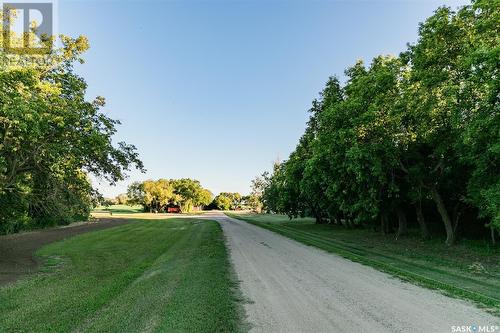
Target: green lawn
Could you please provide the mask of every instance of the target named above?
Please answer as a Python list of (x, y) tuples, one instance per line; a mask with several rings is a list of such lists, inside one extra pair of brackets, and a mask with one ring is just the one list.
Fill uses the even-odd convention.
[(140, 205), (133, 206), (125, 205), (111, 205), (107, 207), (103, 206), (96, 207), (93, 211), (95, 213), (112, 213), (121, 214), (134, 213), (138, 213), (143, 212), (143, 207)]
[(37, 254), (47, 259), (41, 272), (11, 285), (0, 289), (0, 332), (235, 332), (241, 329), (241, 305), (237, 290), (237, 285), (230, 271), (230, 265), (220, 226), (214, 221), (172, 218), (163, 220), (139, 220), (127, 225), (81, 235), (43, 247)]
[(489, 246), (487, 242), (475, 241), (463, 241), (451, 248), (444, 245), (441, 239), (422, 241), (417, 235), (395, 240), (394, 235), (383, 236), (370, 230), (348, 229), (333, 225), (315, 225), (313, 219), (306, 218), (289, 220), (287, 216), (264, 214), (241, 214), (227, 213), (228, 215), (270, 230), (304, 243), (338, 254), (348, 259), (371, 266), (411, 282), (431, 288), (438, 289), (451, 296), (472, 300), (495, 313), (500, 314), (500, 249)]

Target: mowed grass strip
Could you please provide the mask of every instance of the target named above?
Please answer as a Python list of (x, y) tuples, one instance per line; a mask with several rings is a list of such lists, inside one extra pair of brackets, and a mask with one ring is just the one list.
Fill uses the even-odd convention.
[(220, 226), (213, 221), (182, 218), (161, 220), (140, 220), (123, 226), (81, 235), (43, 247), (37, 254), (47, 259), (41, 272), (0, 290), (0, 332), (236, 332), (241, 330), (241, 307), (236, 283), (232, 276), (228, 256)]
[(143, 207), (140, 205), (131, 206), (129, 205), (122, 205), (116, 204), (118, 205), (102, 206), (97, 207), (91, 212), (96, 213), (104, 213), (108, 214), (112, 213), (117, 214), (127, 214), (140, 213), (144, 211)]
[[(320, 225), (314, 224), (314, 220), (309, 218), (289, 220), (285, 215), (263, 214), (227, 214), (232, 217), (238, 218), (296, 240), (342, 256), (348, 259), (365, 264), (403, 279), (433, 289), (438, 289), (451, 296), (471, 300), (493, 312), (500, 315), (500, 292), (499, 253), (497, 249), (481, 249), (470, 244), (463, 244), (450, 248), (445, 246), (441, 240), (429, 241), (422, 241), (415, 237), (409, 237), (397, 240), (392, 235), (385, 236), (377, 234), (370, 230), (351, 230), (333, 225)], [(473, 263), (480, 263), (486, 270), (479, 272), (469, 269)]]

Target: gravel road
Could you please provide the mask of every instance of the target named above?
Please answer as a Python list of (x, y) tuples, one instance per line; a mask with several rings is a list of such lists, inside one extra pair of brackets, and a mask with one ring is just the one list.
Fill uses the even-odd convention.
[(452, 326), (500, 326), (500, 320), (467, 302), (450, 298), (436, 292), (403, 282), (384, 273), (315, 248), (304, 245), (282, 236), (239, 220), (219, 214), (208, 214), (203, 217), (217, 220), (221, 224), (230, 247), (233, 264), (241, 284), (242, 293), (249, 301), (245, 306), (248, 321), (253, 332), (452, 332)]

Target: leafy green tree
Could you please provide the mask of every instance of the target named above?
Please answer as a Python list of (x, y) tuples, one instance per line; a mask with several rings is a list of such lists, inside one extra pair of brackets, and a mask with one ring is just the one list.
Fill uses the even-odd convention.
[(126, 205), (129, 201), (127, 194), (119, 194), (115, 199), (118, 204), (121, 205)]
[[(60, 223), (66, 223), (76, 219), (86, 219), (97, 196), (87, 178), (88, 173), (113, 183), (124, 179), (126, 171), (133, 167), (144, 169), (134, 146), (121, 142), (116, 145), (111, 144), (119, 122), (108, 117), (99, 110), (106, 104), (101, 96), (90, 102), (85, 99), (87, 84), (73, 72), (74, 62), (83, 62), (81, 56), (89, 46), (86, 37), (72, 38), (61, 36), (62, 47), (54, 51), (45, 62), (22, 61), (24, 56), (18, 56), (17, 60), (0, 52), (0, 205), (0, 232), (9, 232), (24, 228), (31, 222), (33, 226)], [(13, 201), (19, 202), (14, 206), (3, 206)]]
[(236, 192), (222, 192), (216, 196), (213, 201), (213, 205), (217, 208), (215, 209), (224, 210), (235, 210), (241, 208), (242, 202), (242, 195)]
[(267, 185), (267, 181), (268, 173), (264, 173), (263, 175), (255, 177), (251, 182), (251, 193), (243, 199), (248, 207), (255, 212), (260, 213), (263, 208), (263, 194), (265, 189)]
[(149, 180), (142, 182), (135, 182), (129, 185), (127, 193), (128, 197), (128, 202), (132, 204), (141, 204), (147, 210), (151, 212), (165, 212), (168, 205), (178, 205), (183, 212), (189, 212), (195, 207), (203, 207), (208, 205), (212, 200), (212, 193), (208, 190), (203, 188), (198, 180), (186, 179), (169, 179)]
[(223, 195), (220, 194), (216, 196), (213, 201), (215, 208), (219, 210), (230, 210), (231, 208), (231, 203), (232, 203), (230, 198), (224, 195)]
[(164, 211), (167, 205), (173, 201), (178, 200), (174, 192), (174, 186), (170, 180), (164, 179), (160, 179), (156, 181), (148, 180), (143, 182), (144, 200), (144, 206), (148, 208), (150, 212), (159, 212)]
[(202, 187), (199, 181), (186, 178), (182, 179), (172, 180), (174, 188), (174, 192), (178, 197), (177, 202), (181, 207), (182, 211), (191, 211), (193, 207), (196, 207), (208, 205), (211, 201), (212, 196), (211, 192), (207, 190)]
[(498, 171), (500, 164), (500, 105), (499, 101), (500, 87), (498, 83), (499, 71), (499, 51), (500, 33), (498, 4), (494, 1), (475, 1), (472, 6), (464, 8), (457, 13), (456, 18), (453, 22), (455, 28), (464, 31), (462, 40), (467, 42), (463, 48), (464, 52), (457, 56), (458, 72), (461, 76), (459, 95), (459, 115), (466, 119), (466, 123), (460, 137), (459, 148), (462, 152), (461, 160), (471, 166), (471, 175), (467, 183), (467, 191), (466, 202), (471, 204), (478, 208), (480, 217), (490, 220), (487, 225), (491, 228), (493, 240), (495, 233), (500, 232), (500, 175)]
[(145, 197), (144, 184), (143, 182), (134, 182), (128, 186), (127, 191), (128, 204), (131, 205), (144, 205), (145, 201)]

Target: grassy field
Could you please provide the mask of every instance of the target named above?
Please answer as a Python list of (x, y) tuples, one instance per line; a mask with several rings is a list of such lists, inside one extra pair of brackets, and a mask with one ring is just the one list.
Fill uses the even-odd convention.
[(227, 213), (228, 215), (270, 230), (304, 243), (338, 254), (348, 259), (368, 265), (403, 279), (429, 288), (438, 289), (451, 296), (467, 299), (471, 300), (495, 313), (500, 315), (500, 251), (498, 247), (494, 248), (490, 246), (486, 242), (474, 241), (463, 241), (451, 248), (444, 245), (441, 239), (437, 240), (423, 241), (416, 236), (395, 240), (393, 235), (385, 236), (375, 233), (371, 230), (349, 229), (333, 225), (315, 225), (313, 219), (306, 218), (289, 220), (286, 216), (280, 215), (258, 214), (243, 214)]
[[(171, 216), (176, 214), (166, 213), (157, 213), (144, 212), (143, 206), (139, 205), (134, 206), (124, 205), (112, 205), (107, 207), (101, 206), (97, 207), (92, 211), (91, 215), (95, 217), (105, 217), (118, 215), (122, 215), (135, 214), (134, 218), (163, 218)], [(201, 215), (206, 213), (208, 211), (193, 211), (191, 212), (185, 212), (181, 215)]]
[(133, 206), (125, 205), (111, 205), (107, 207), (103, 206), (96, 207), (93, 211), (93, 213), (106, 213), (123, 214), (138, 213), (143, 212), (143, 207), (140, 205)]
[(129, 224), (105, 230), (83, 234), (41, 248), (37, 254), (46, 259), (41, 272), (0, 289), (0, 332), (217, 332), (235, 332), (241, 330), (241, 309), (236, 283), (233, 279), (221, 229), (217, 222), (189, 218), (160, 220), (138, 220)]

